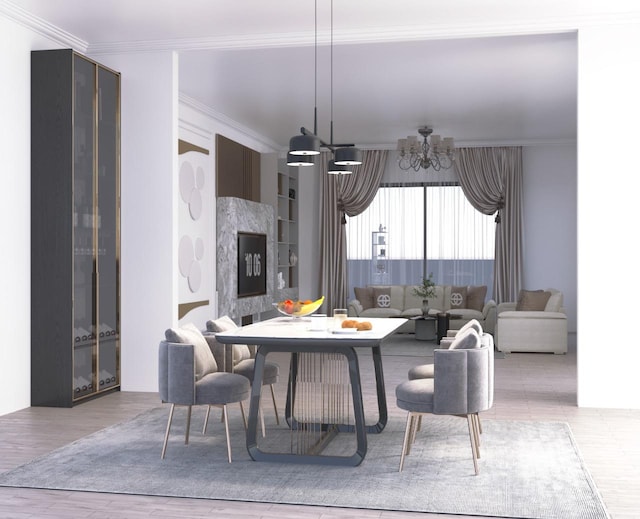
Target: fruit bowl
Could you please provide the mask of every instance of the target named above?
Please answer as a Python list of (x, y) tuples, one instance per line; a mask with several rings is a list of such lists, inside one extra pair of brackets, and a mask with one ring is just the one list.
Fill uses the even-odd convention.
[(314, 301), (299, 301), (287, 300), (272, 304), (281, 314), (289, 317), (298, 318), (304, 317), (312, 314), (321, 306), (324, 300), (324, 296)]

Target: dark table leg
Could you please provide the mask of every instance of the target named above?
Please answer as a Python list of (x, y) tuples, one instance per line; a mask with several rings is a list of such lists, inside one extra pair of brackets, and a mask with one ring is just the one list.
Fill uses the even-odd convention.
[(441, 340), (446, 334), (450, 324), (449, 319), (449, 314), (445, 313), (437, 313), (437, 344), (440, 344)]
[[(372, 348), (377, 390), (379, 418), (375, 425), (366, 427), (358, 358), (354, 348), (324, 346), (316, 349), (305, 346), (300, 348), (262, 345), (256, 354), (254, 380), (252, 386), (247, 436), (247, 448), (250, 455), (255, 461), (268, 461), (355, 466), (359, 465), (365, 457), (367, 449), (367, 433), (380, 433), (387, 423), (387, 409), (380, 347), (376, 346)], [(356, 432), (356, 451), (350, 456), (326, 456), (315, 454), (274, 453), (261, 451), (257, 445), (258, 411), (266, 355), (274, 351), (292, 352), (285, 414), (291, 429), (297, 429), (302, 426), (318, 426), (324, 431), (331, 428), (339, 432)], [(297, 371), (297, 354), (302, 351), (317, 353), (338, 353), (347, 357), (352, 395), (355, 426), (344, 424), (299, 424), (292, 415), (293, 403), (295, 399), (295, 383)]]

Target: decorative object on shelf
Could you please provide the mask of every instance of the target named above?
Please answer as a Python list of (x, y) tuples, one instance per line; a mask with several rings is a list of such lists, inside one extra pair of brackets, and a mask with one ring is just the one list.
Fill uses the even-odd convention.
[(451, 168), (455, 160), (455, 147), (453, 138), (449, 137), (442, 138), (438, 135), (432, 135), (433, 129), (425, 126), (418, 129), (418, 133), (423, 137), (423, 141), (421, 145), (416, 136), (410, 136), (398, 140), (397, 148), (398, 152), (398, 165), (403, 170), (407, 170), (412, 169), (417, 172), (421, 169), (427, 169), (431, 168), (436, 171)]
[(333, 0), (331, 2), (330, 45), (331, 61), (330, 72), (330, 105), (331, 109), (330, 126), (330, 142), (326, 143), (317, 136), (317, 65), (318, 39), (317, 16), (317, 0), (315, 0), (315, 38), (314, 49), (315, 55), (314, 83), (315, 87), (314, 94), (314, 128), (313, 133), (302, 126), (300, 130), (301, 134), (290, 138), (290, 147), (288, 157), (288, 164), (290, 156), (309, 156), (318, 155), (321, 147), (329, 149), (334, 155), (328, 165), (328, 174), (352, 174), (351, 166), (362, 164), (362, 152), (352, 144), (333, 144)]
[(422, 277), (421, 284), (414, 287), (412, 291), (415, 296), (422, 298), (422, 311), (424, 317), (428, 316), (429, 310), (429, 299), (434, 298), (436, 294), (435, 293), (435, 284), (432, 279), (434, 273), (430, 273), (427, 277)]
[(294, 252), (290, 250), (289, 253), (289, 264), (292, 266), (296, 266), (298, 260), (297, 256)]
[(278, 289), (280, 289), (280, 290), (285, 288), (285, 281), (283, 277), (283, 272), (278, 272)]
[(288, 191), (289, 198), (292, 200), (295, 200), (296, 198), (296, 193), (295, 189), (291, 188)]

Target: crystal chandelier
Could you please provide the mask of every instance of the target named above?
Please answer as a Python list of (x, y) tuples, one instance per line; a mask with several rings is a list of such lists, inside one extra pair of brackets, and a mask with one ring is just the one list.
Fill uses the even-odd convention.
[(455, 148), (453, 138), (448, 137), (442, 138), (438, 135), (432, 135), (433, 129), (429, 127), (423, 127), (418, 129), (418, 133), (423, 137), (423, 142), (419, 143), (417, 136), (409, 136), (404, 139), (399, 139), (397, 147), (398, 153), (398, 165), (403, 170), (407, 170), (412, 169), (417, 172), (421, 169), (427, 169), (432, 168), (436, 171), (443, 169), (448, 169), (453, 165), (455, 158)]

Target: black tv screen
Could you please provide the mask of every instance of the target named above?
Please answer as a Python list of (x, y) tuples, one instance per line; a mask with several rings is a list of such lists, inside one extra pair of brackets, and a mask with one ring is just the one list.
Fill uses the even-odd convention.
[(267, 238), (265, 234), (251, 233), (244, 233), (238, 232), (238, 297), (246, 297), (266, 294)]

